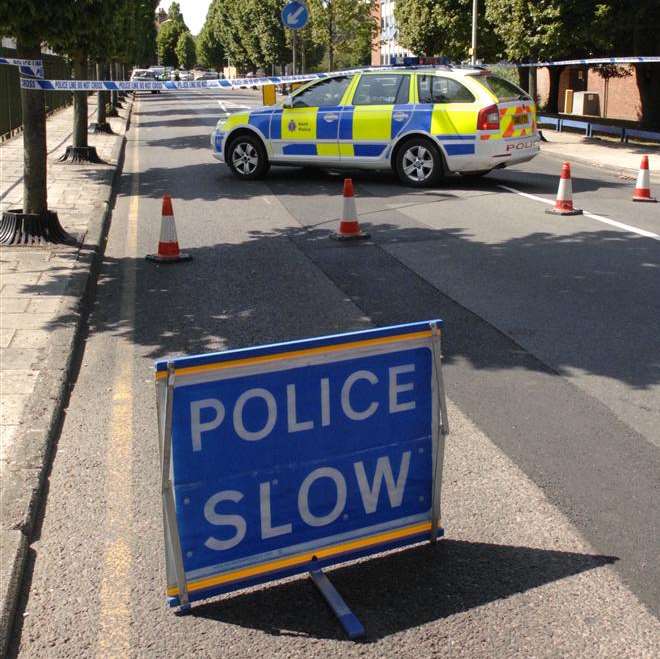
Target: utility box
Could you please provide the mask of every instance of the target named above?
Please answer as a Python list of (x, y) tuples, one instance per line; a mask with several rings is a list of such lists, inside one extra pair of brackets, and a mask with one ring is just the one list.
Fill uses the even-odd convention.
[(599, 92), (579, 91), (581, 92), (574, 92), (573, 99), (572, 114), (594, 116), (601, 116), (600, 103), (600, 97)]
[(573, 113), (574, 91), (571, 89), (566, 89), (564, 99), (564, 107), (563, 112), (567, 114)]

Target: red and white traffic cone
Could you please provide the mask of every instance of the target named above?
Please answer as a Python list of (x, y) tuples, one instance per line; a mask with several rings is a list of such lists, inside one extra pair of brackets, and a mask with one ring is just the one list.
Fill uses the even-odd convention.
[(180, 252), (179, 247), (171, 198), (169, 194), (163, 195), (162, 210), (162, 215), (160, 235), (157, 254), (152, 254), (145, 256), (149, 260), (162, 263), (170, 263), (191, 260), (192, 256), (188, 254)]
[(632, 200), (639, 202), (657, 202), (657, 199), (651, 196), (649, 168), (649, 162), (648, 155), (643, 155)]
[(368, 239), (370, 235), (362, 231), (358, 222), (352, 179), (345, 177), (343, 191), (343, 209), (338, 232), (331, 234), (331, 238), (338, 240), (344, 241)]
[(557, 195), (554, 207), (551, 209), (546, 209), (546, 213), (566, 216), (583, 214), (582, 210), (573, 207), (572, 192), (572, 186), (570, 166), (569, 162), (563, 162)]

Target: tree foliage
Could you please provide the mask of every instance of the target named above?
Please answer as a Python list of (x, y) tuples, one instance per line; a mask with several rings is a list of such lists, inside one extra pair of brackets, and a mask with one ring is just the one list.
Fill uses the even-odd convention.
[[(205, 25), (200, 35), (199, 54), (202, 60), (211, 61), (220, 50), (241, 70), (262, 69), (267, 71), (270, 67), (292, 62), (292, 31), (283, 27), (280, 16), (282, 7), (282, 0), (213, 0), (209, 8)], [(373, 0), (308, 0), (311, 17), (310, 26), (297, 32), (299, 62), (303, 60), (308, 68), (318, 65), (324, 52), (330, 67), (355, 65), (368, 62), (375, 23), (372, 13)]]
[(371, 42), (376, 29), (376, 23), (373, 14), (373, 2), (369, 0), (309, 0), (312, 33), (314, 41), (325, 48), (329, 68), (348, 67), (367, 63), (370, 58)]
[(188, 31), (184, 23), (173, 19), (169, 19), (161, 25), (156, 39), (158, 58), (160, 63), (164, 66), (169, 66), (173, 67), (177, 66), (177, 61), (176, 47), (182, 34)]
[(129, 0), (124, 16), (124, 21), (122, 31), (123, 47), (118, 59), (127, 65), (148, 65), (156, 62), (156, 28), (154, 18), (154, 13), (158, 5), (158, 0)]
[[(472, 0), (399, 0), (395, 7), (395, 16), (398, 28), (397, 42), (417, 55), (440, 55), (456, 61), (462, 61), (468, 57), (471, 44)], [(478, 43), (477, 53), (479, 58), (488, 60), (499, 59), (504, 49), (499, 33), (495, 30), (485, 10), (486, 0), (479, 0)], [(504, 3), (509, 0), (500, 0)]]
[(595, 31), (593, 27), (595, 16), (597, 0), (536, 0), (532, 2), (525, 0), (487, 0), (486, 17), (490, 22), (494, 30), (502, 39), (505, 45), (505, 56), (514, 61), (545, 60), (588, 56), (594, 53)]
[(281, 2), (277, 0), (220, 0), (213, 0), (209, 9), (205, 26), (208, 30), (209, 38), (221, 44), (231, 63), (241, 69), (266, 69), (281, 62), (288, 57), (284, 29), (280, 20)]
[(189, 31), (186, 25), (182, 14), (180, 8), (180, 4), (177, 2), (172, 2), (169, 7), (167, 13), (168, 19), (180, 24), (183, 25), (185, 30)]
[(175, 49), (179, 68), (184, 69), (191, 69), (196, 63), (196, 51), (195, 40), (190, 32), (183, 32), (180, 36)]
[(221, 42), (214, 32), (214, 28), (207, 14), (207, 19), (196, 39), (196, 53), (198, 63), (208, 68), (212, 68), (220, 70), (224, 65), (225, 55), (225, 51)]

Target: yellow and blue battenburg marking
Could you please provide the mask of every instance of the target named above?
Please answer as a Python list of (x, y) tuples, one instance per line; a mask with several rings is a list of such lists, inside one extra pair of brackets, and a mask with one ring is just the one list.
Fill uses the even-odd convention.
[(272, 145), (281, 144), (281, 154), (287, 156), (314, 156), (342, 158), (386, 158), (396, 138), (403, 134), (419, 131), (433, 135), (443, 146), (448, 157), (475, 154), (475, 112), (473, 107), (461, 107), (455, 103), (451, 109), (435, 104), (400, 104), (387, 106), (354, 106), (350, 105), (313, 108), (262, 108), (229, 116), (224, 125), (224, 133), (219, 142), (216, 136), (215, 151), (222, 152), (222, 138), (236, 127), (248, 124), (258, 131), (264, 139)]
[[(192, 601), (430, 539), (436, 528), (432, 521), (438, 433), (438, 399), (434, 336), (438, 335), (441, 321), (430, 321), (156, 362), (156, 378), (162, 395), (170, 391), (172, 416), (163, 441), (171, 441), (171, 486), (174, 498), (174, 518), (165, 527), (176, 529), (177, 537), (166, 542), (169, 604), (179, 606), (182, 586)], [(158, 400), (162, 415), (164, 398)]]

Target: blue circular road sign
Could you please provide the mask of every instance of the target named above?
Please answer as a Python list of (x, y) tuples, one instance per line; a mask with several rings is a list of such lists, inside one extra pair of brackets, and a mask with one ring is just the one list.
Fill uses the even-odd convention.
[(287, 28), (294, 29), (301, 29), (305, 27), (309, 20), (309, 11), (305, 3), (298, 0), (293, 0), (287, 3), (282, 10), (281, 17), (283, 25)]

